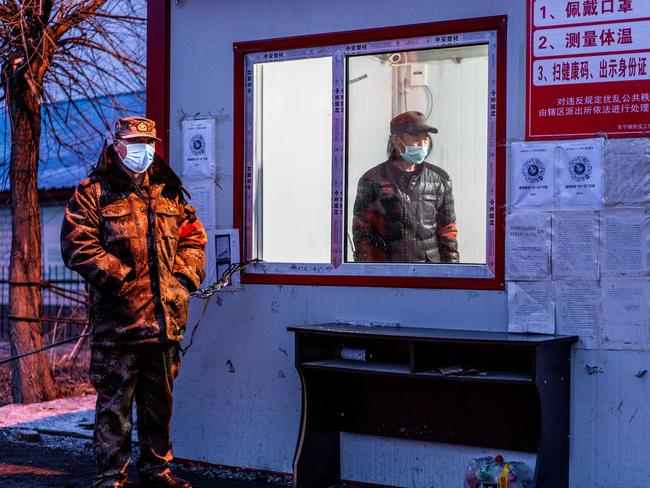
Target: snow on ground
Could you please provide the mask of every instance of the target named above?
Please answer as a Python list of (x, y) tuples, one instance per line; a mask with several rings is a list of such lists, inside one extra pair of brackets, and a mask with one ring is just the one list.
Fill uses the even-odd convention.
[(34, 430), (44, 433), (54, 433), (58, 432), (80, 437), (92, 438), (92, 425), (94, 421), (95, 394), (78, 397), (64, 398), (46, 402), (30, 404), (11, 404), (0, 407), (0, 429), (5, 428)]
[[(92, 427), (94, 419), (95, 394), (32, 404), (13, 404), (0, 407), (0, 451), (6, 446), (12, 446), (20, 455), (14, 453), (9, 461), (0, 456), (0, 486), (9, 486), (2, 483), (11, 480), (12, 486), (21, 488), (62, 487), (68, 488), (85, 486), (92, 477), (94, 468), (92, 457)], [(285, 488), (291, 484), (291, 478), (265, 473), (214, 466), (189, 466), (174, 464), (173, 469), (194, 482), (196, 486), (211, 488)], [(83, 461), (84, 470), (77, 472), (67, 464)], [(229, 485), (217, 480), (236, 480), (246, 483), (241, 485)], [(139, 456), (137, 442), (133, 444), (133, 460)], [(46, 459), (49, 464), (40, 466), (41, 461)], [(134, 428), (133, 441), (138, 437)]]

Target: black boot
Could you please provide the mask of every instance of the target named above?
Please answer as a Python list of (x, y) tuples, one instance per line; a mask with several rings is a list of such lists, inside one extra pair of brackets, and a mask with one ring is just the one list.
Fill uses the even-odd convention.
[(110, 477), (101, 476), (97, 476), (94, 481), (92, 488), (124, 488), (127, 478), (126, 474), (118, 474), (116, 478), (109, 476)]
[(93, 484), (93, 488), (124, 488), (124, 483), (120, 481), (106, 481), (99, 484)]
[(146, 488), (192, 488), (192, 485), (188, 482), (172, 474), (168, 469), (162, 472), (151, 474), (145, 473), (141, 473), (141, 487)]

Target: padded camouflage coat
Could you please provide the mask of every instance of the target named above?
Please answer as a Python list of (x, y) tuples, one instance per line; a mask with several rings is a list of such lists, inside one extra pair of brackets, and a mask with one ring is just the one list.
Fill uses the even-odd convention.
[(113, 149), (110, 145), (104, 150), (98, 163), (87, 178), (79, 184), (67, 206), (61, 234), (62, 255), (66, 265), (81, 275), (89, 283), (90, 303), (89, 314), (93, 345), (117, 346), (182, 340), (187, 320), (190, 289), (197, 289), (204, 277), (206, 233), (193, 208), (185, 202), (181, 181), (162, 158), (156, 155), (142, 186), (138, 188), (122, 168)]

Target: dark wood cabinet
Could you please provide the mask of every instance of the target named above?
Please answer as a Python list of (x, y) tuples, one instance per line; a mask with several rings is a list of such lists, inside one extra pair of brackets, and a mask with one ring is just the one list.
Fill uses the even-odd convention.
[[(340, 324), (288, 326), (295, 335), (296, 366), (302, 382), (302, 404), (301, 427), (294, 460), (294, 483), (296, 487), (329, 487), (340, 482), (340, 432), (346, 432), (532, 452), (537, 454), (534, 487), (539, 488), (568, 488), (570, 381), (571, 344), (579, 338), (573, 336), (533, 335), (402, 327), (369, 327)], [(372, 353), (372, 359), (364, 362), (340, 358), (339, 351), (345, 348), (364, 349)], [(458, 374), (446, 374), (449, 367), (463, 368)]]

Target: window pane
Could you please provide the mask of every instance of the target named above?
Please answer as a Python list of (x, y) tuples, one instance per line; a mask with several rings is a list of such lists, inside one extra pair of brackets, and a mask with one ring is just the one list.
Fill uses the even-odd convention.
[[(478, 45), (348, 57), (348, 118), (346, 260), (359, 262), (486, 263), (486, 249), (488, 138), (488, 45)], [(407, 113), (399, 119), (392, 137), (390, 127), (392, 118)]]
[(257, 256), (267, 262), (304, 263), (329, 263), (331, 259), (331, 242), (332, 116), (331, 110), (332, 82), (332, 62), (330, 57), (255, 64), (254, 77), (254, 150), (255, 160), (254, 191), (254, 236)]

